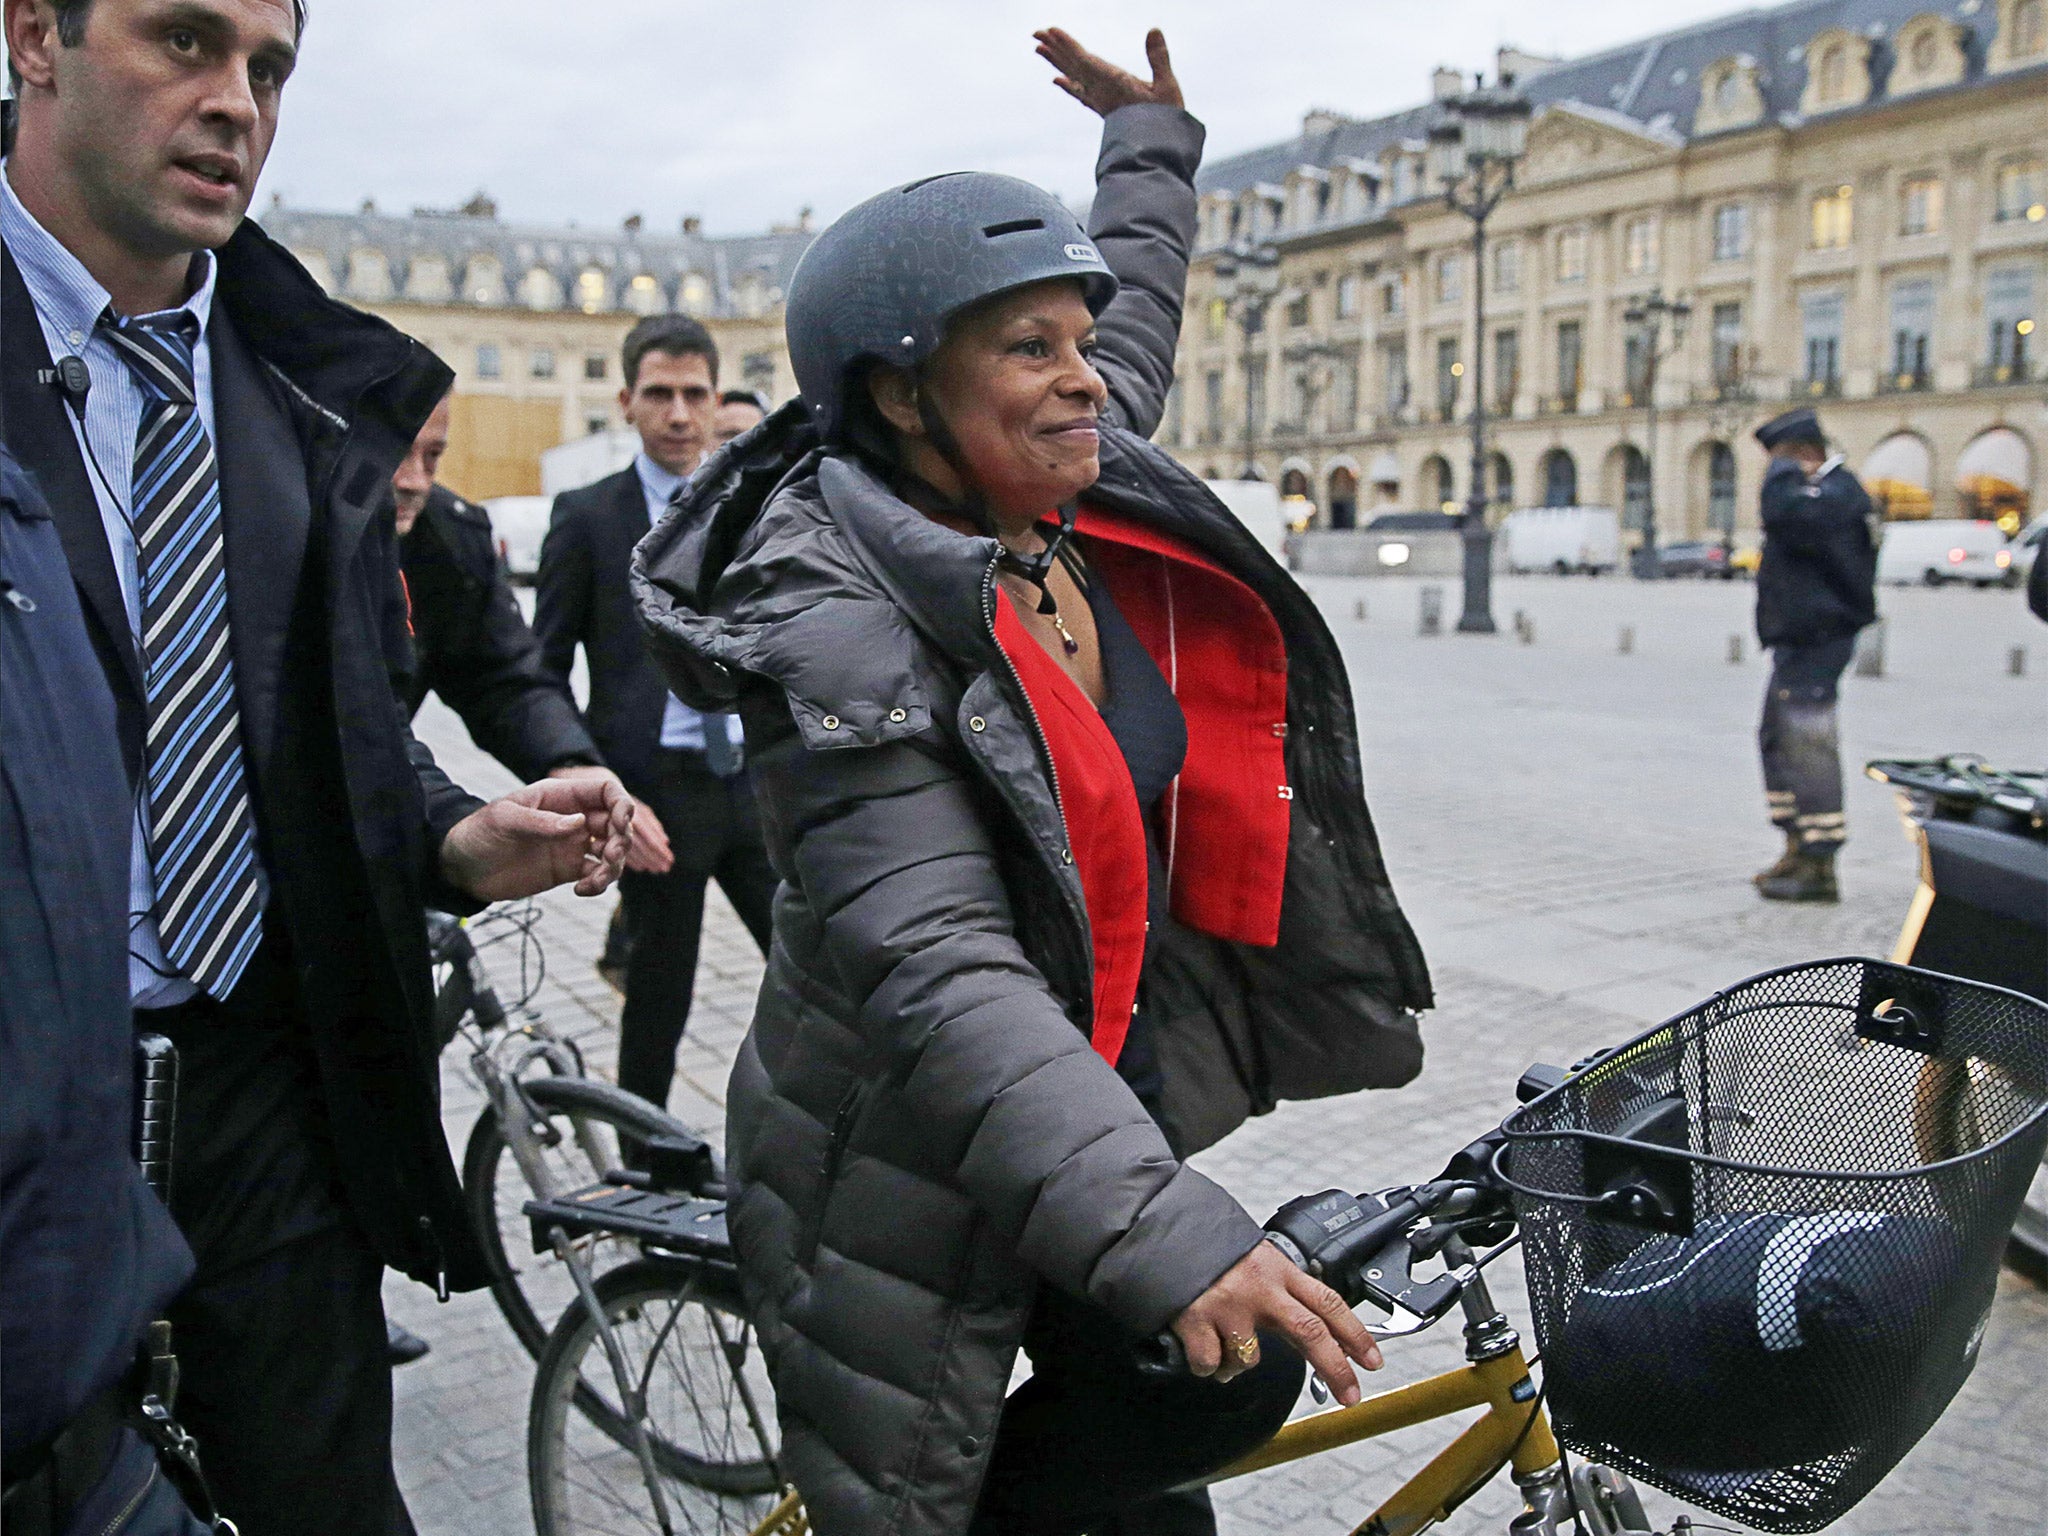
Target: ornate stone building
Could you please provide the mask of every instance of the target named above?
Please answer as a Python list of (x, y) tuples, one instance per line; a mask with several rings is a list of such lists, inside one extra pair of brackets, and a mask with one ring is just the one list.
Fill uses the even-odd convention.
[(369, 205), (356, 214), (308, 212), (274, 204), (261, 220), (268, 232), (292, 250), (329, 292), (389, 320), (434, 349), (456, 372), (451, 441), (442, 474), (449, 484), (474, 498), (539, 491), (539, 453), (573, 437), (618, 425), (619, 347), (633, 322), (647, 314), (679, 310), (702, 319), (720, 346), (723, 385), (754, 387), (778, 401), (795, 392), (783, 344), (781, 301), (789, 276), (811, 237), (807, 215), (795, 227), (744, 237), (707, 237), (692, 218), (674, 235), (647, 230), (636, 216), (614, 232), (501, 222), (490, 199), (480, 196), (460, 210), (384, 216)]
[[(1488, 412), (1499, 412), (1488, 479), (1496, 505), (1609, 504), (1638, 521), (1651, 477), (1662, 538), (1753, 529), (1763, 460), (1748, 431), (1793, 400), (1815, 403), (1828, 430), (1897, 516), (2038, 512), (2048, 429), (2048, 349), (2037, 332), (2048, 268), (2048, 0), (1805, 0), (1687, 28), (1578, 61), (1501, 55), (1537, 107), (1516, 185), (1489, 222), (1485, 322), (1474, 331), (1470, 226), (1425, 184), (1425, 141), (1435, 102), (1367, 122), (1310, 112), (1297, 139), (1218, 161), (1202, 172), (1202, 221), (1175, 391), (1161, 439), (1201, 474), (1235, 476), (1247, 465), (1310, 502), (1319, 525), (1346, 526), (1380, 508), (1456, 506), (1468, 492), (1469, 361), (1483, 345)], [(1656, 374), (1656, 440), (1649, 439), (1648, 362), (1623, 313), (1652, 289), (1690, 303), (1690, 326)], [(1253, 245), (1277, 252), (1278, 287), (1252, 331), (1245, 302), (1219, 296), (1218, 257)], [(1434, 96), (1456, 94), (1459, 78), (1439, 71)]]

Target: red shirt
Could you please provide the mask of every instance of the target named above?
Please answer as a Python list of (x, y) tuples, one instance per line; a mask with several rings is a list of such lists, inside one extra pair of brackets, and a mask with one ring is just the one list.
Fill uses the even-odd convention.
[[(1279, 626), (1258, 596), (1183, 540), (1110, 513), (1084, 509), (1077, 527), (1090, 538), (1090, 564), (1167, 680), (1188, 722), (1188, 751), (1183, 770), (1162, 801), (1160, 835), (1175, 920), (1216, 937), (1265, 947), (1277, 942), (1292, 798), (1285, 763), (1287, 657)], [(1113, 1065), (1128, 1031), (1144, 956), (1148, 875), (1144, 825), (1123, 757), (1094, 703), (1031, 635), (1006, 601), (996, 606), (996, 638), (1018, 673), (1045, 735), (1087, 912), (1095, 959), (1092, 1044)]]

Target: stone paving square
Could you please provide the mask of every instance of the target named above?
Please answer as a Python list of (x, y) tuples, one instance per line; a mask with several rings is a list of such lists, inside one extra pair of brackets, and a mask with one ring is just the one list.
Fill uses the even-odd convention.
[[(2048, 689), (2006, 673), (2009, 649), (2026, 646), (2033, 672), (2048, 670), (2048, 634), (2012, 592), (1887, 590), (1888, 675), (1843, 684), (1843, 759), (1851, 774), (1841, 907), (1781, 908), (1759, 902), (1747, 877), (1777, 852), (1764, 812), (1753, 737), (1766, 669), (1749, 636), (1749, 585), (1523, 578), (1497, 584), (1498, 637), (1418, 636), (1416, 581), (1311, 581), (1347, 659), (1361, 718), (1369, 801), (1401, 897), (1433, 966), (1439, 1005), (1423, 1022), (1430, 1055), (1420, 1080), (1405, 1090), (1282, 1106), (1196, 1160), (1260, 1217), (1292, 1195), (1338, 1185), (1359, 1189), (1423, 1178), (1512, 1107), (1513, 1082), (1529, 1061), (1566, 1061), (1621, 1040), (1757, 970), (1825, 957), (1888, 954), (1914, 884), (1915, 859), (1885, 789), (1854, 774), (1867, 757), (1969, 750), (2021, 766), (2048, 756)], [(434, 1354), (397, 1374), (397, 1446), (401, 1479), (422, 1536), (530, 1532), (523, 1445), (532, 1367), (484, 1292), (436, 1306), (429, 1291), (394, 1277), (385, 1291), (393, 1315), (433, 1340)], [(2048, 1532), (2048, 1295), (2008, 1275), (1975, 1373), (1941, 1423), (1868, 1500), (1833, 1529), (1856, 1536), (1958, 1532), (2019, 1536)], [(1449, 1436), (1428, 1426), (1219, 1488), (1223, 1532), (1347, 1532)], [(709, 1136), (722, 1133), (725, 1068), (746, 1027), (761, 964), (736, 917), (713, 897), (693, 1014), (670, 1107)], [(613, 901), (553, 895), (542, 902), (548, 976), (534, 1003), (608, 1074), (616, 1049), (617, 1000), (591, 969)], [(436, 701), (418, 727), (457, 779), (484, 793), (510, 786)], [(1462, 1354), (1455, 1325), (1389, 1345), (1383, 1387), (1456, 1366)], [(1503, 1478), (1454, 1515), (1447, 1531), (1500, 1533), (1520, 1503)], [(458, 1051), (443, 1058), (446, 1127), (458, 1154), (478, 1105)], [(1498, 1295), (1525, 1326), (1523, 1290), (1513, 1257), (1496, 1267)], [(1508, 626), (1518, 609), (1533, 622), (1534, 644), (1520, 644)], [(1666, 1526), (1682, 1506), (1653, 1494), (1652, 1514)], [(1743, 662), (1728, 661), (1729, 636), (1744, 636)], [(1635, 628), (1633, 652), (1619, 653), (1621, 627)]]

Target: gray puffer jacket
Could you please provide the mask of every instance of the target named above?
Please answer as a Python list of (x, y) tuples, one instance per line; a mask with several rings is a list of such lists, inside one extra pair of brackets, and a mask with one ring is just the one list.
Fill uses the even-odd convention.
[(695, 705), (742, 711), (770, 857), (781, 877), (773, 944), (753, 1027), (734, 1065), (728, 1107), (730, 1226), (778, 1395), (785, 1462), (819, 1529), (837, 1536), (952, 1536), (970, 1522), (1019, 1338), (1040, 1282), (1100, 1304), (1140, 1336), (1162, 1328), (1260, 1239), (1254, 1219), (1180, 1158), (1278, 1100), (1405, 1083), (1421, 1066), (1414, 1011), (1431, 1001), (1423, 959), (1391, 892), (1364, 804), (1353, 714), (1340, 655), (1310, 600), (1202, 485), (1146, 440), (1171, 377), (1201, 130), (1183, 113), (1129, 107), (1108, 121), (1092, 230), (1126, 287), (1100, 323), (1112, 404), (1093, 503), (1178, 534), (1253, 589), (1277, 620), (1289, 651), (1287, 766), (1295, 791), (1279, 944), (1253, 950), (1170, 924), (1145, 983), (1168, 1092), (1163, 1131), (1091, 1046), (1092, 960), (1082, 895), (1033, 712), (993, 636), (994, 542), (953, 533), (912, 510), (856, 460), (818, 450), (795, 406), (714, 457), (635, 555), (635, 589), (670, 686)]

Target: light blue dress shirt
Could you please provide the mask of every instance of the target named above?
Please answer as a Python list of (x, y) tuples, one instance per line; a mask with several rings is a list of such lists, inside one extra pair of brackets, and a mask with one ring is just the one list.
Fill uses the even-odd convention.
[[(132, 641), (140, 655), (141, 600), (137, 547), (128, 516), (136, 434), (146, 399), (138, 383), (96, 324), (111, 304), (108, 292), (20, 203), (0, 163), (0, 235), (16, 264), (35, 307), (52, 360), (76, 354), (87, 363), (91, 377), (81, 428), (77, 413), (68, 411), (94, 491), (122, 594)], [(130, 849), (129, 970), (131, 1002), (138, 1007), (167, 1007), (195, 996), (197, 989), (165, 956), (154, 914), (156, 891), (149, 851), (146, 796), (137, 793)], [(195, 403), (206, 433), (216, 442), (208, 331), (216, 271), (213, 255), (203, 250), (194, 257), (195, 290), (180, 308), (193, 314), (200, 328), (194, 352)], [(267, 905), (269, 882), (258, 864), (259, 900)]]
[[(666, 700), (659, 745), (666, 749), (705, 750), (705, 716), (670, 693)], [(660, 466), (643, 451), (635, 456), (634, 468), (640, 480), (646, 502), (650, 524), (659, 520), (685, 479)], [(728, 738), (735, 747), (742, 743), (742, 728), (737, 714), (724, 716)]]

